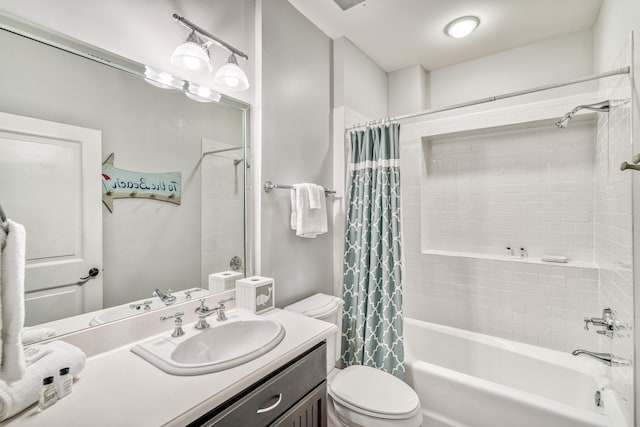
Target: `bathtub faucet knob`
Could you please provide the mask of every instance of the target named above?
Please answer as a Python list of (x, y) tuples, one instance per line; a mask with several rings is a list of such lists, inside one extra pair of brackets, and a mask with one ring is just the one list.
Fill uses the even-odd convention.
[(589, 330), (589, 323), (595, 326), (601, 327), (604, 329), (596, 332), (602, 335), (605, 335), (611, 339), (616, 328), (616, 320), (614, 315), (611, 309), (605, 308), (603, 311), (601, 318), (589, 317), (584, 317), (585, 326), (585, 330)]

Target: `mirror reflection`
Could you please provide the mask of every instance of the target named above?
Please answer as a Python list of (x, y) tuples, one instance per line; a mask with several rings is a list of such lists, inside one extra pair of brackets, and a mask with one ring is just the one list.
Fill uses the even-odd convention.
[(221, 96), (199, 97), (154, 81), (148, 68), (146, 78), (4, 30), (0, 32), (0, 49), (5, 56), (0, 71), (0, 203), (7, 217), (24, 225), (27, 232), (25, 295), (26, 317), (24, 326), (31, 327), (32, 341), (115, 320), (231, 288), (236, 279), (245, 275), (245, 145), (247, 108)]

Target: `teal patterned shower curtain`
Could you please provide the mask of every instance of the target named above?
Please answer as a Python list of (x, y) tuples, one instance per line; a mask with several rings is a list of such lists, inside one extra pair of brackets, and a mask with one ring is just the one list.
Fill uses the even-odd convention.
[(343, 367), (354, 365), (365, 365), (381, 369), (400, 378), (404, 377), (403, 317), (402, 304), (402, 279), (399, 152), (399, 124), (390, 124), (351, 132), (351, 155), (349, 193), (345, 239), (343, 290), (344, 308), (342, 328), (342, 346), (341, 363)]

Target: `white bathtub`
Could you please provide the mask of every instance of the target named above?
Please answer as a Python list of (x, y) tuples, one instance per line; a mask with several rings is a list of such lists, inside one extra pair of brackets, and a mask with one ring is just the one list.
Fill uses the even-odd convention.
[[(593, 360), (543, 348), (412, 319), (405, 320), (406, 379), (420, 397), (424, 418), (423, 427), (625, 427), (613, 390), (609, 388), (606, 365)], [(601, 390), (604, 408), (597, 407), (593, 401), (596, 390)]]

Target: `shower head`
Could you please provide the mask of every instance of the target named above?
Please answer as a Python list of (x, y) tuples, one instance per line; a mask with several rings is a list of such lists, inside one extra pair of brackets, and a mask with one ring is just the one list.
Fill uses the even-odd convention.
[(570, 112), (564, 115), (555, 125), (559, 128), (566, 128), (569, 122), (577, 112), (583, 109), (586, 109), (597, 112), (608, 112), (610, 109), (610, 100), (606, 100), (601, 102), (593, 104), (584, 105), (580, 105), (575, 108)]
[(568, 113), (564, 115), (563, 118), (556, 122), (556, 126), (559, 128), (566, 128), (570, 119), (574, 116), (573, 115), (572, 113)]

